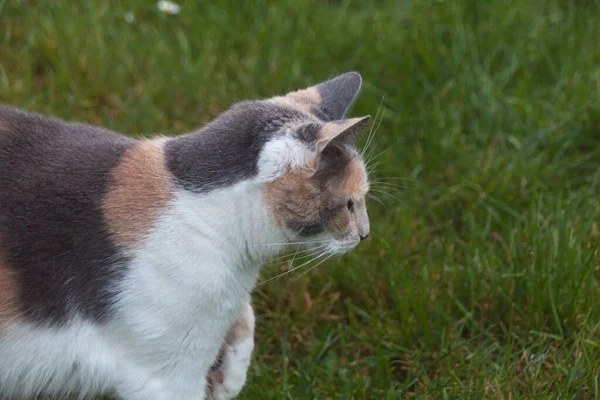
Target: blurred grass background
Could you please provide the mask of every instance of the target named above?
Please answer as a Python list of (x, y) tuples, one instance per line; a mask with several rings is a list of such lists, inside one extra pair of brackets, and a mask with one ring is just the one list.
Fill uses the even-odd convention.
[[(359, 249), (338, 261), (327, 262), (298, 279), (300, 273), (259, 286), (254, 296), (258, 312), (257, 347), (242, 399), (600, 399), (600, 5), (597, 1), (571, 0), (521, 1), (495, 0), (251, 1), (185, 1), (176, 17), (159, 13), (154, 1), (0, 1), (0, 102), (67, 119), (84, 121), (134, 135), (157, 132), (176, 134), (199, 127), (238, 100), (275, 95), (313, 84), (349, 70), (359, 70), (366, 83), (352, 115), (379, 114), (373, 154), (378, 154), (373, 193), (385, 204), (371, 201), (372, 236)], [(266, 279), (288, 267), (282, 264), (263, 271)]]

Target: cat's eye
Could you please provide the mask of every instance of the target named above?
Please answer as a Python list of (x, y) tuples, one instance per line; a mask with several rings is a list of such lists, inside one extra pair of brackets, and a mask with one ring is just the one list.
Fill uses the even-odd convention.
[(347, 208), (350, 210), (352, 210), (354, 206), (354, 202), (352, 200), (348, 200), (347, 204)]

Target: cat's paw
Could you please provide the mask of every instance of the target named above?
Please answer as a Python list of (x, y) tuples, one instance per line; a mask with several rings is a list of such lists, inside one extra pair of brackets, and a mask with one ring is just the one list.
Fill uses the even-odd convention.
[(225, 345), (220, 366), (211, 372), (209, 378), (209, 384), (211, 387), (211, 399), (216, 400), (229, 400), (235, 398), (241, 391), (246, 382), (247, 373), (250, 363), (255, 340), (251, 337)]
[(249, 367), (254, 346), (254, 325), (255, 323), (254, 314), (250, 304), (247, 304), (236, 323), (231, 327), (226, 337), (218, 357), (208, 377), (209, 391), (209, 399), (214, 400), (230, 400), (237, 396), (241, 391), (246, 382), (247, 372)]

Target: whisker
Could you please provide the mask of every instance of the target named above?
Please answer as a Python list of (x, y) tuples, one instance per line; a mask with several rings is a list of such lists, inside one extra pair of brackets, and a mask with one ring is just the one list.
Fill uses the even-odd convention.
[(386, 149), (381, 152), (371, 159), (369, 159), (367, 163), (371, 163), (371, 162), (376, 160), (384, 154), (386, 153), (401, 142), (402, 139), (400, 139), (398, 140)]
[(383, 182), (379, 182), (375, 181), (377, 182), (370, 182), (370, 187), (375, 187), (379, 186), (386, 187), (392, 187), (396, 188), (405, 189), (409, 187), (407, 185), (395, 184)]
[(383, 190), (378, 188), (371, 188), (371, 191), (373, 191), (384, 194), (385, 195), (395, 199), (396, 200), (404, 204), (404, 202), (398, 198)]
[(376, 182), (370, 182), (370, 187), (377, 187), (392, 188), (401, 189), (405, 189), (409, 186), (403, 185), (395, 184), (383, 182), (379, 182), (375, 181)]
[(261, 285), (276, 279), (280, 278), (301, 268), (320, 258), (324, 255), (328, 253), (328, 252), (329, 251), (325, 250), (321, 252), (316, 256), (308, 261), (303, 263), (300, 265), (296, 267), (294, 267), (280, 274), (276, 275), (276, 276), (263, 281), (257, 284), (257, 285)]
[(300, 235), (300, 234), (302, 231), (302, 229), (299, 230), (287, 239), (289, 240), (293, 239), (299, 235)]
[(330, 254), (325, 258), (315, 265), (311, 267), (306, 271), (293, 280), (292, 282), (294, 282), (301, 278), (303, 276), (307, 274), (325, 262), (332, 257), (333, 257), (334, 254)]
[(364, 159), (365, 154), (372, 144), (376, 130), (376, 123), (380, 114), (383, 105), (384, 97), (383, 95), (382, 98), (378, 108), (375, 116), (373, 125), (371, 126), (369, 134), (366, 142), (364, 147), (361, 152), (361, 157), (362, 155)]
[[(296, 251), (293, 256), (292, 260), (289, 263), (289, 265), (293, 265), (294, 261), (295, 261), (298, 254), (298, 249), (299, 251), (300, 247), (299, 245)], [(313, 253), (311, 253), (306, 257), (311, 256), (309, 255)], [(304, 257), (300, 257), (301, 260)]]
[(263, 243), (255, 245), (256, 246), (276, 246), (297, 245), (308, 244), (321, 243), (325, 243), (325, 241), (321, 239), (317, 240), (310, 240), (299, 242), (293, 242), (273, 243)]
[(369, 175), (373, 174), (375, 172), (374, 168), (376, 168), (379, 164), (379, 162), (377, 162), (372, 165), (371, 165), (367, 163), (365, 166), (366, 169)]
[[(381, 117), (374, 130), (374, 136), (377, 131), (378, 131), (383, 120), (385, 116), (385, 108), (383, 108), (383, 112)], [(368, 161), (369, 162), (371, 161), (371, 157), (375, 147), (373, 147), (365, 157)]]
[(371, 127), (367, 140), (361, 152), (361, 156), (364, 158), (366, 152), (369, 148), (372, 143), (374, 136), (375, 131), (376, 133), (375, 124), (377, 121), (379, 115), (382, 108), (383, 103), (384, 99), (383, 95), (375, 117), (374, 119), (374, 123)]
[[(302, 256), (297, 259), (300, 259), (305, 258), (312, 255), (316, 254), (319, 251), (323, 249), (328, 245), (325, 244), (314, 248), (306, 249), (301, 251), (297, 251), (301, 248), (299, 246), (298, 249), (295, 253), (294, 251), (294, 256), (306, 253), (310, 253)], [(290, 252), (281, 256), (271, 259), (268, 261), (262, 264), (263, 265), (268, 264), (274, 262), (283, 260), (290, 256)]]
[(380, 203), (385, 209), (387, 213), (389, 211), (387, 207), (383, 201), (378, 197), (376, 195), (370, 194), (366, 194), (367, 198), (370, 198)]
[[(312, 251), (308, 254), (306, 254), (300, 257), (298, 257), (298, 260), (303, 259), (310, 257), (312, 257), (319, 253), (323, 251), (325, 246), (321, 247), (323, 248), (311, 249)], [(260, 265), (262, 266), (273, 263), (278, 262), (276, 263), (282, 262), (282, 259), (284, 259), (290, 255), (286, 253), (286, 255), (272, 259)]]
[(413, 182), (414, 180), (413, 178), (395, 177), (389, 177), (383, 176), (381, 177), (377, 177), (377, 179), (386, 180), (397, 180), (408, 181)]

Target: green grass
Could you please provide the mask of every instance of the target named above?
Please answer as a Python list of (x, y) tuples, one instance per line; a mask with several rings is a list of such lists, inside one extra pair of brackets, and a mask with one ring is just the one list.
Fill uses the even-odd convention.
[[(196, 128), (238, 100), (272, 95), (312, 84), (351, 69), (362, 72), (366, 85), (352, 115), (379, 114), (373, 154), (381, 153), (372, 180), (381, 180), (374, 190), (388, 209), (374, 200), (370, 205), (372, 238), (339, 261), (328, 262), (300, 278), (301, 273), (260, 286), (254, 296), (258, 312), (257, 349), (242, 399), (600, 399), (600, 4), (590, 0), (507, 1), (503, 0), (375, 1), (187, 1), (178, 16), (160, 15), (152, 1), (102, 2), (0, 0), (0, 101), (72, 120), (81, 120), (129, 133), (179, 133)], [(285, 264), (264, 270), (263, 278), (275, 276)], [(133, 23), (124, 22), (128, 10), (136, 16)]]

